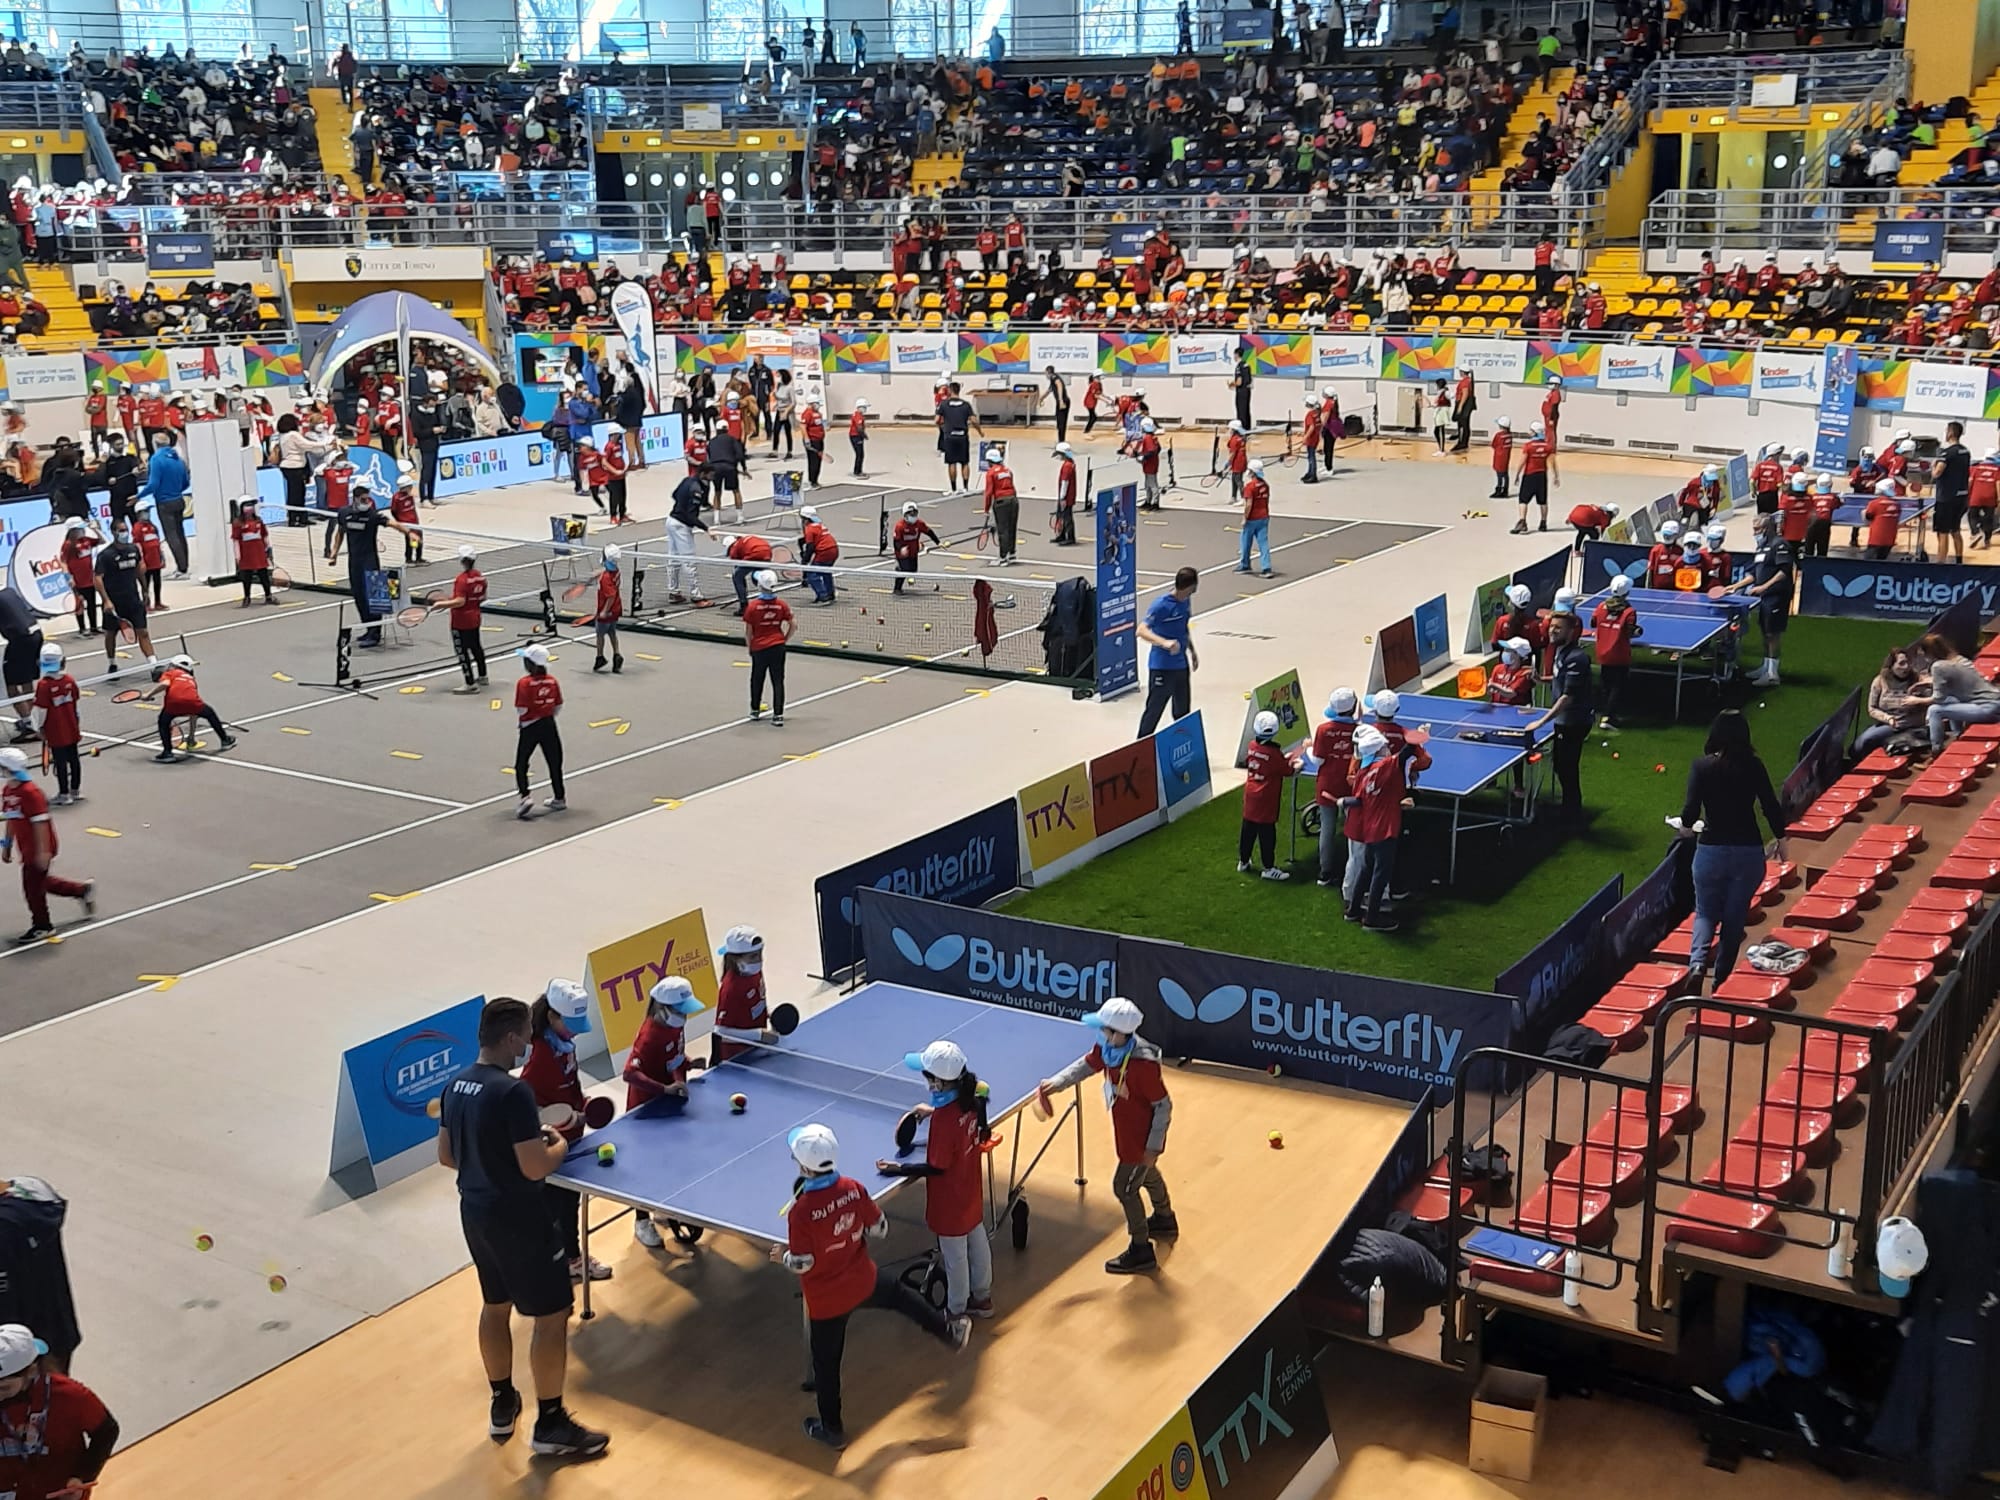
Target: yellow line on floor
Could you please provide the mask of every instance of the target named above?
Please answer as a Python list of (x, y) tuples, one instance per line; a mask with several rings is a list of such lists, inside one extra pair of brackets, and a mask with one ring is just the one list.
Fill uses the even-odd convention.
[(119, 831), (106, 828), (92, 826), (85, 829), (87, 834), (107, 838), (118, 838), (123, 836)]
[(393, 750), (389, 753), (395, 758), (415, 761), (423, 758), (422, 754), (403, 750)]

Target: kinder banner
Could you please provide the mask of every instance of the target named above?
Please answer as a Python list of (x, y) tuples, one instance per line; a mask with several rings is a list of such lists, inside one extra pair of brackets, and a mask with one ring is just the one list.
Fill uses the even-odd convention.
[(451, 1079), (478, 1059), (478, 1022), (486, 1001), (479, 995), (350, 1049), (342, 1054), (330, 1168), (335, 1171), (365, 1161), (372, 1166), (378, 1188), (434, 1163), (439, 1123), (432, 1113)]
[(1034, 372), (1044, 372), (1052, 365), (1060, 375), (1090, 375), (1098, 370), (1098, 343), (1095, 334), (1031, 333), (1028, 337), (1029, 363)]
[(1526, 381), (1528, 350), (1524, 341), (1497, 339), (1459, 337), (1455, 357), (1459, 368), (1470, 371), (1477, 380), (1516, 384)]
[[(662, 979), (676, 974), (688, 980), (696, 997), (712, 1012), (717, 997), (717, 978), (703, 913), (699, 908), (591, 952), (586, 959), (584, 986), (596, 998), (605, 1048), (616, 1063), (631, 1046), (644, 1018), (652, 986)], [(690, 1034), (697, 1033), (691, 1017)]]
[(1099, 334), (1099, 373), (1109, 376), (1137, 377), (1170, 374), (1170, 338), (1166, 333), (1107, 331)]
[[(863, 889), (858, 896), (862, 960), (869, 980), (896, 983), (1077, 1020), (1120, 992), (1117, 962), (1119, 939), (1110, 933), (1032, 921), (985, 911), (945, 905), (874, 889)], [(1089, 1038), (1079, 1033), (1079, 1054), (1089, 1046)]]
[(167, 357), (170, 384), (174, 390), (210, 390), (229, 385), (242, 386), (247, 383), (243, 349), (234, 345), (211, 345), (195, 347), (168, 346), (164, 351)]
[(1248, 357), (1253, 376), (1267, 378), (1311, 378), (1314, 361), (1313, 340), (1310, 334), (1280, 333), (1247, 333), (1241, 336), (1241, 349)]
[(1673, 350), (1663, 345), (1610, 346), (1602, 352), (1597, 385), (1598, 390), (1666, 394), (1671, 393), (1674, 371)]
[(1163, 794), (1164, 809), (1169, 820), (1176, 815), (1175, 809), (1187, 810), (1207, 799), (1212, 785), (1202, 712), (1197, 709), (1157, 731), (1153, 738), (1157, 754), (1159, 783)]
[(1921, 414), (1976, 420), (1986, 417), (1990, 373), (1987, 367), (1917, 360), (1910, 362), (1903, 410)]
[(1381, 378), (1394, 381), (1420, 381), (1445, 377), (1454, 373), (1456, 368), (1456, 338), (1421, 335), (1386, 335), (1381, 340)]
[(1593, 390), (1599, 383), (1602, 356), (1607, 346), (1593, 341), (1556, 341), (1531, 339), (1527, 341), (1526, 384), (1547, 384), (1551, 377), (1560, 376), (1567, 390)]
[(955, 906), (978, 908), (1019, 885), (1020, 855), (1016, 801), (1010, 798), (819, 878), (814, 885), (821, 953), (821, 977), (831, 979), (851, 969), (861, 956), (854, 940), (858, 912), (855, 894), (865, 887)]
[(1337, 334), (1313, 336), (1313, 376), (1318, 379), (1375, 379), (1380, 376), (1381, 342), (1376, 336)]
[(1825, 360), (1823, 352), (1817, 349), (1804, 353), (1761, 348), (1753, 351), (1752, 398), (1790, 404), (1817, 406), (1820, 402)]
[(521, 433), (451, 444), (440, 447), (437, 478), (437, 495), (441, 500), (482, 490), (552, 478), (554, 471), (554, 447), (538, 433)]
[(1226, 376), (1232, 373), (1238, 338), (1231, 334), (1183, 334), (1170, 336), (1170, 370), (1173, 375), (1215, 375)]
[(1024, 830), (1027, 868), (1036, 873), (1048, 872), (1059, 861), (1085, 847), (1095, 835), (1087, 764), (1079, 763), (1024, 787), (1016, 796)]
[(1670, 394), (1686, 396), (1749, 397), (1753, 373), (1753, 352), (1748, 349), (1680, 346), (1675, 349)]
[(1030, 356), (1030, 335), (1026, 333), (987, 333), (968, 330), (957, 334), (957, 372), (964, 374), (1026, 374), (1033, 369)]
[[(869, 331), (830, 328), (822, 331), (823, 355), (828, 372), (838, 374), (888, 374), (894, 367), (896, 341), (887, 330)], [(936, 364), (912, 364), (909, 368), (925, 368), (941, 371), (946, 368), (945, 335), (912, 334), (901, 337), (912, 342), (914, 352), (927, 351)]]

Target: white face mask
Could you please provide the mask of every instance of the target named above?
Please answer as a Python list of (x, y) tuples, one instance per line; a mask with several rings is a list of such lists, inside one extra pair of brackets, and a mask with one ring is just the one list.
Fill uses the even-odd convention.
[(524, 1046), (510, 1067), (517, 1070), (525, 1066), (529, 1060), (533, 1045)]
[(738, 966), (740, 972), (753, 975), (761, 973), (762, 965), (761, 960), (740, 962)]

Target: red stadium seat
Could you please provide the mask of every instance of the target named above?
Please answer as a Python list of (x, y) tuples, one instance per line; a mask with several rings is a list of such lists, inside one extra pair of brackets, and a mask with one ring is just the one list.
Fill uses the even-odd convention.
[(1601, 1190), (1567, 1188), (1545, 1183), (1516, 1212), (1513, 1225), (1523, 1233), (1564, 1243), (1597, 1245), (1607, 1242), (1615, 1230), (1610, 1193)]
[(1920, 998), (1927, 996), (1934, 985), (1934, 966), (1928, 962), (1891, 959), (1871, 956), (1860, 964), (1851, 978), (1851, 982), (1898, 989), (1907, 988), (1915, 990)]
[(1749, 1257), (1767, 1256), (1777, 1249), (1782, 1226), (1774, 1206), (1766, 1202), (1735, 1199), (1697, 1191), (1685, 1198), (1664, 1230), (1666, 1240)]
[(1791, 1010), (1797, 1002), (1791, 993), (1791, 981), (1787, 976), (1763, 974), (1746, 967), (1740, 967), (1713, 988), (1712, 997), (1717, 1000), (1737, 1004), (1760, 1005), (1779, 1010)]
[(1947, 938), (1954, 942), (1961, 940), (1970, 923), (1970, 914), (1964, 910), (1943, 910), (1924, 907), (1913, 904), (1892, 921), (1889, 931), (1893, 934), (1918, 934), (1926, 936)]
[(1988, 893), (2000, 890), (2000, 860), (1963, 858), (1954, 855), (1946, 857), (1930, 878), (1930, 884), (1952, 888), (1976, 889)]
[(1831, 1008), (1858, 1014), (1901, 1020), (1918, 1004), (1919, 990), (1913, 986), (1886, 985), (1867, 982), (1850, 982), (1836, 998)]
[(1892, 875), (1897, 863), (1896, 856), (1858, 849), (1841, 856), (1828, 870), (1828, 878), (1865, 879), (1877, 886)]
[[(1396, 1206), (1419, 1222), (1434, 1224), (1446, 1223), (1450, 1217), (1451, 1191), (1449, 1184), (1432, 1181), (1421, 1181), (1411, 1185), (1397, 1200)], [(1462, 1211), (1476, 1203), (1477, 1195), (1471, 1184), (1462, 1184), (1459, 1191), (1459, 1204)]]
[(1862, 875), (1838, 874), (1829, 872), (1812, 886), (1810, 894), (1814, 896), (1852, 901), (1860, 908), (1869, 908), (1879, 904), (1875, 879)]
[(1642, 962), (1632, 966), (1620, 979), (1620, 983), (1661, 989), (1670, 993), (1679, 993), (1686, 984), (1688, 973), (1686, 966), (1662, 963)]
[(1857, 770), (1837, 779), (1828, 789), (1829, 794), (1860, 798), (1864, 801), (1878, 796), (1886, 784), (1886, 779), (1880, 775), (1861, 772)]
[(1793, 861), (1766, 860), (1765, 877), (1767, 882), (1775, 879), (1780, 886), (1788, 888), (1797, 885), (1800, 880), (1797, 863)]
[(1886, 776), (1900, 774), (1909, 764), (1909, 757), (1892, 755), (1884, 750), (1878, 749), (1871, 752), (1857, 763), (1856, 770)]
[(1841, 1075), (1804, 1071), (1794, 1066), (1785, 1069), (1773, 1077), (1762, 1101), (1766, 1104), (1831, 1112), (1838, 1123), (1854, 1099), (1857, 1085), (1853, 1078)]
[(1857, 843), (1868, 843), (1901, 842), (1913, 850), (1924, 848), (1924, 827), (1918, 823), (1882, 823), (1863, 829), (1856, 839)]
[(1785, 910), (1784, 917), (1786, 923), (1827, 930), (1853, 930), (1861, 925), (1857, 901), (1830, 895), (1821, 896), (1815, 886), (1813, 891), (1792, 902)]
[(1644, 1044), (1647, 1016), (1627, 1011), (1594, 1009), (1584, 1013), (1579, 1019), (1579, 1024), (1598, 1032), (1608, 1041), (1614, 1054), (1634, 1050)]
[(1958, 739), (1968, 741), (2000, 741), (2000, 724), (1973, 724), (1962, 727)]
[[(1584, 1139), (1592, 1145), (1644, 1152), (1648, 1150), (1648, 1121), (1643, 1113), (1627, 1113), (1617, 1107), (1606, 1111), (1592, 1126)], [(1660, 1120), (1658, 1133), (1650, 1143), (1650, 1154), (1655, 1162), (1663, 1162), (1671, 1158), (1677, 1148), (1673, 1138), (1674, 1124), (1671, 1118), (1663, 1115)]]
[(1722, 1156), (1706, 1168), (1700, 1179), (1703, 1185), (1771, 1197), (1789, 1196), (1803, 1184), (1803, 1156), (1786, 1148), (1743, 1142), (1730, 1142), (1725, 1146)]
[(1950, 936), (1927, 935), (1919, 932), (1891, 930), (1880, 938), (1874, 946), (1873, 955), (1879, 959), (1935, 964), (1950, 954), (1955, 944)]
[(1867, 1039), (1824, 1031), (1808, 1032), (1798, 1060), (1798, 1066), (1807, 1073), (1831, 1073), (1857, 1078), (1865, 1072), (1873, 1051)]
[(1615, 1204), (1632, 1202), (1644, 1180), (1646, 1153), (1640, 1150), (1627, 1150), (1586, 1142), (1572, 1148), (1550, 1171), (1549, 1182), (1561, 1187), (1600, 1190), (1610, 1193)]
[(1904, 804), (1921, 805), (1956, 806), (1963, 803), (1965, 778), (1961, 776), (1939, 777), (1927, 772), (1916, 778), (1902, 791), (1900, 799)]
[(1699, 1035), (1728, 1041), (1734, 1044), (1752, 1044), (1767, 1041), (1771, 1033), (1771, 1023), (1765, 1017), (1757, 1015), (1741, 1015), (1705, 1007), (1688, 1012), (1683, 1029), (1683, 1035)]
[(1667, 993), (1663, 990), (1642, 987), (1629, 984), (1614, 985), (1599, 999), (1593, 1009), (1599, 1011), (1630, 1013), (1649, 1023), (1655, 1014), (1666, 1001)]
[(1971, 859), (2000, 860), (2000, 832), (1989, 836), (1980, 836), (1974, 833), (1961, 838), (1954, 844), (1948, 857)]
[[(1781, 925), (1774, 928), (1767, 934), (1768, 938), (1802, 949), (1815, 961), (1823, 960), (1828, 956), (1830, 936), (1827, 931), (1816, 928)], [(1794, 976), (1794, 985), (1799, 984), (1804, 976), (1809, 975), (1809, 970), (1801, 970), (1799, 976)]]
[(1906, 911), (1942, 911), (1969, 914), (1977, 910), (1982, 894), (1974, 889), (1927, 886), (1914, 891), (1907, 902)]
[(1825, 840), (1843, 824), (1844, 817), (1839, 815), (1809, 811), (1787, 826), (1786, 837), (1816, 842)]
[(1832, 1116), (1829, 1112), (1764, 1104), (1752, 1112), (1730, 1139), (1737, 1141), (1758, 1141), (1800, 1153), (1809, 1166), (1822, 1166), (1836, 1154), (1838, 1140), (1834, 1133)]

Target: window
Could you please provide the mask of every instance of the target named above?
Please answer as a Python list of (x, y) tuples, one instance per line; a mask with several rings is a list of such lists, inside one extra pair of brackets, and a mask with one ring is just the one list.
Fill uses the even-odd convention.
[[(891, 50), (912, 58), (936, 56), (941, 49), (940, 32), (932, 0), (891, 0)], [(837, 44), (844, 61), (848, 55), (848, 40), (845, 27), (840, 27), (841, 34)]]
[(581, 17), (577, 0), (517, 0), (517, 15), (520, 31), (520, 49), (530, 60), (551, 61), (571, 59), (577, 56), (581, 31)]
[(764, 43), (768, 32), (765, 25), (763, 0), (707, 0), (706, 57), (711, 61), (738, 64), (748, 59), (761, 61), (765, 58)]
[(178, 52), (185, 49), (188, 42), (187, 14), (182, 0), (126, 0), (120, 9), (122, 45), (131, 50), (145, 48), (158, 54), (170, 46)]
[(251, 0), (187, 0), (189, 42), (201, 57), (227, 59), (235, 57), (242, 42), (254, 40)]
[(399, 59), (447, 60), (457, 56), (446, 0), (386, 0), (388, 40), (385, 55)]

